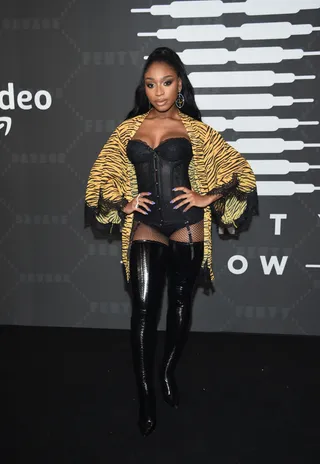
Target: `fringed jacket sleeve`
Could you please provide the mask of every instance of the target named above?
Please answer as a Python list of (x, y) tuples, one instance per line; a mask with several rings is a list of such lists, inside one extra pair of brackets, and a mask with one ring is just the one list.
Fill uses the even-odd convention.
[[(207, 136), (205, 146), (207, 153), (207, 164), (206, 168), (209, 190), (209, 194), (222, 194), (223, 196), (211, 204), (211, 210), (214, 222), (216, 223), (218, 233), (221, 238), (237, 238), (242, 230), (247, 230), (251, 222), (252, 217), (259, 214), (258, 200), (255, 175), (248, 161), (235, 149), (224, 140), (220, 133), (210, 127)], [(211, 151), (210, 155), (207, 151)]]
[(128, 202), (124, 195), (127, 178), (126, 173), (126, 161), (124, 156), (124, 152), (119, 134), (118, 127), (111, 135), (103, 147), (92, 167), (90, 172), (86, 190), (85, 201), (85, 226), (92, 226), (101, 230), (106, 229), (113, 224), (121, 224), (123, 217), (121, 210)]

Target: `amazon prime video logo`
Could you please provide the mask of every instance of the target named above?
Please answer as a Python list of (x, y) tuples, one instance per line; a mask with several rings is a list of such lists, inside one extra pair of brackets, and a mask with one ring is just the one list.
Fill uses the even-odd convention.
[[(46, 90), (38, 90), (34, 95), (28, 90), (22, 90), (15, 96), (14, 84), (11, 81), (8, 85), (8, 88), (4, 90), (0, 90), (0, 110), (5, 111), (11, 111), (16, 110), (17, 107), (23, 110), (30, 110), (35, 107), (42, 111), (49, 109), (52, 103), (52, 97), (50, 93)], [(7, 116), (0, 116), (0, 136), (2, 128), (6, 137), (9, 133), (12, 125), (12, 118)]]

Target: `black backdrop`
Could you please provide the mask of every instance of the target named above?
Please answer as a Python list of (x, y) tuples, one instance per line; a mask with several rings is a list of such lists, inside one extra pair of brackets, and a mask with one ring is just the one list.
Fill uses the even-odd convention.
[[(292, 25), (320, 26), (319, 8), (309, 2), (294, 0), (297, 13), (283, 12), (281, 0), (267, 16), (269, 2), (259, 2), (260, 10), (255, 15), (245, 14), (246, 1), (237, 13), (240, 2), (228, 2), (230, 13), (196, 18), (190, 9), (194, 1), (175, 10), (190, 18), (130, 11), (131, 8), (150, 8), (158, 3), (144, 0), (130, 1), (73, 0), (43, 1), (1, 0), (0, 161), (1, 324), (129, 328), (130, 300), (125, 290), (120, 262), (120, 242), (95, 241), (90, 230), (83, 228), (84, 192), (89, 171), (100, 149), (116, 125), (121, 122), (132, 105), (134, 93), (145, 57), (157, 46), (166, 45), (180, 52), (191, 50), (181, 56), (194, 83), (199, 104), (203, 108), (203, 119), (217, 129), (247, 157), (256, 172), (261, 214), (239, 241), (221, 241), (214, 230), (213, 251), (215, 293), (209, 297), (198, 291), (194, 305), (193, 330), (307, 334), (320, 334), (319, 295), (320, 284), (319, 207), (319, 120), (319, 55), (303, 53), (320, 51), (320, 33), (305, 26), (297, 30)], [(184, 25), (198, 25), (199, 42), (195, 30), (180, 30), (180, 40), (137, 34), (177, 28)], [(227, 3), (208, 2), (215, 15)], [(225, 25), (225, 30), (204, 29), (210, 25)], [(216, 74), (208, 75), (204, 72), (227, 72), (232, 79)], [(255, 29), (239, 27), (244, 24), (258, 25)], [(217, 96), (213, 102), (202, 95)], [(159, 327), (163, 328), (164, 312)]]

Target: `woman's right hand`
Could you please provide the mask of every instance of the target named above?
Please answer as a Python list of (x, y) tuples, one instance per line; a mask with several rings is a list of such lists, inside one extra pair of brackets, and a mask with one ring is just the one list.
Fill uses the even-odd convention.
[[(141, 192), (141, 193), (131, 200), (122, 210), (125, 214), (130, 214), (134, 212), (135, 211), (137, 211), (143, 214), (147, 215), (149, 213), (146, 211), (151, 211), (151, 210), (148, 206), (148, 204), (155, 204), (155, 202), (145, 197), (151, 195), (151, 192)], [(136, 207), (137, 203), (138, 200), (138, 207)]]

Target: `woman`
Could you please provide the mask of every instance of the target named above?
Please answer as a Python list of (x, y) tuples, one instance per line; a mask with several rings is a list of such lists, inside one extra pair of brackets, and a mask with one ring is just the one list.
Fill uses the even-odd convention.
[(139, 399), (139, 425), (141, 433), (146, 437), (154, 430), (156, 423), (154, 380), (154, 361), (156, 346), (157, 326), (166, 274), (168, 278), (168, 305), (164, 357), (159, 372), (164, 400), (173, 407), (178, 407), (179, 393), (173, 374), (186, 341), (190, 325), (192, 297), (196, 280), (201, 271), (212, 281), (214, 277), (211, 260), (211, 221), (215, 221), (219, 234), (223, 237), (237, 238), (240, 232), (248, 227), (252, 216), (258, 213), (258, 207), (255, 177), (249, 164), (237, 151), (226, 143), (218, 132), (203, 123), (194, 98), (194, 92), (179, 56), (169, 48), (161, 47), (153, 51), (146, 62), (135, 96), (135, 105), (125, 121), (116, 128), (100, 153), (91, 170), (86, 191), (86, 224), (97, 230), (110, 230), (115, 224), (119, 224), (122, 235), (122, 260), (132, 291), (131, 341), (134, 369)]

